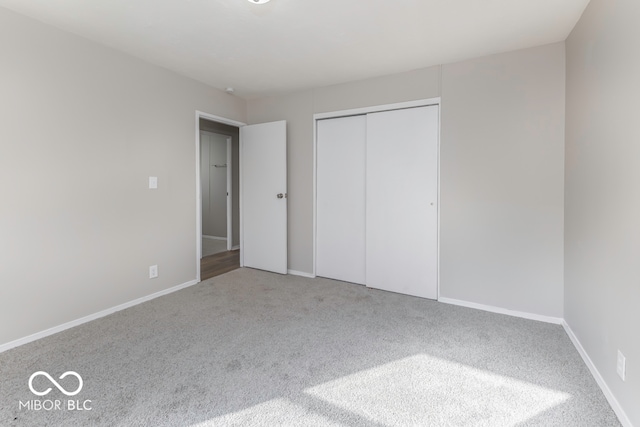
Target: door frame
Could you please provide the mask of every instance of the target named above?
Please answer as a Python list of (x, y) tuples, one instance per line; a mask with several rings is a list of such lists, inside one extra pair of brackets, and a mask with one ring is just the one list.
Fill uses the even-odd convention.
[[(196, 202), (196, 278), (197, 282), (201, 282), (201, 273), (200, 269), (202, 250), (202, 212), (201, 189), (200, 150), (200, 118), (241, 128), (247, 124), (241, 122), (197, 110), (195, 112), (195, 140), (196, 186), (195, 190)], [(228, 166), (227, 177), (227, 189), (230, 195), (232, 187), (231, 162), (231, 138), (227, 138), (227, 162)], [(231, 196), (227, 197), (227, 224), (228, 238), (227, 242), (228, 249), (232, 239), (232, 233), (228, 232), (231, 226), (232, 210)], [(240, 226), (242, 223), (242, 204), (241, 185), (238, 190), (240, 203)], [(242, 267), (242, 227), (240, 227), (240, 258)], [(241, 168), (241, 159), (238, 160)], [(241, 144), (241, 135), (239, 141)]]
[(232, 155), (232, 137), (228, 136), (226, 140), (226, 149), (227, 177), (226, 188), (227, 194), (226, 201), (227, 223), (227, 249), (229, 252), (232, 248), (233, 230), (232, 204), (233, 198), (233, 190), (232, 181), (233, 177), (232, 172), (233, 172)]
[(312, 276), (316, 278), (317, 232), (317, 124), (318, 120), (344, 117), (393, 110), (437, 105), (439, 108), (438, 120), (437, 175), (437, 266), (437, 300), (440, 296), (440, 267), (439, 263), (440, 259), (440, 162), (441, 104), (441, 97), (429, 98), (404, 102), (378, 105), (366, 107), (313, 114), (313, 271)]

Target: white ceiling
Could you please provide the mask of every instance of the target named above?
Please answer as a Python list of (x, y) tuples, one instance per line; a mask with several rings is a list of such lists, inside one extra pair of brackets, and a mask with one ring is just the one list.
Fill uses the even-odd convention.
[(275, 0), (263, 5), (252, 4), (245, 0), (0, 0), (0, 5), (57, 27), (115, 48), (218, 88), (234, 87), (238, 96), (253, 98), (292, 90), (322, 86), (399, 72), (565, 40), (590, 0)]

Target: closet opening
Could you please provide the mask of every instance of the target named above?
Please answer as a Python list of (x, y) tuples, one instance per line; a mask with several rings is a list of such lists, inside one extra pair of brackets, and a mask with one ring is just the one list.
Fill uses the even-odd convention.
[(432, 299), (438, 299), (439, 199), (439, 98), (405, 103), (318, 114), (314, 115), (314, 231), (314, 273), (318, 276), (365, 285), (374, 288)]

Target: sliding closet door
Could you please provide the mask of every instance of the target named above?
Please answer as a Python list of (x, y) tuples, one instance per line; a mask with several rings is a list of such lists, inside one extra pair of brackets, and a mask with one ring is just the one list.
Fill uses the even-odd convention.
[(366, 247), (366, 270), (367, 286), (426, 298), (437, 299), (437, 221), (438, 105), (368, 114), (367, 119), (366, 228), (367, 232)]
[(356, 116), (321, 120), (317, 121), (317, 204), (316, 275), (360, 284), (365, 284), (365, 166), (366, 116)]

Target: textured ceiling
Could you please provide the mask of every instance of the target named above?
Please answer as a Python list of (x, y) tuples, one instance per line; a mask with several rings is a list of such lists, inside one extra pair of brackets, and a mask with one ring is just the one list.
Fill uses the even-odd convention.
[(322, 86), (409, 70), (565, 40), (590, 0), (275, 0), (263, 5), (252, 4), (245, 0), (0, 0), (1, 6), (128, 53), (218, 88), (234, 87), (238, 96), (252, 98), (299, 89)]

